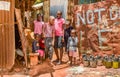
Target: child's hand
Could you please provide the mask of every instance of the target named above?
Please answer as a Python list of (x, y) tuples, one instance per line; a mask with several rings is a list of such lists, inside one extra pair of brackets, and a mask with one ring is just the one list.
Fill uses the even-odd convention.
[(36, 46), (39, 46), (39, 44), (38, 42)]
[(62, 42), (64, 42), (64, 38), (62, 38)]
[(39, 51), (36, 50), (35, 52), (37, 53)]
[(52, 46), (54, 46), (54, 41), (52, 41)]
[(45, 43), (44, 39), (42, 42), (43, 43)]

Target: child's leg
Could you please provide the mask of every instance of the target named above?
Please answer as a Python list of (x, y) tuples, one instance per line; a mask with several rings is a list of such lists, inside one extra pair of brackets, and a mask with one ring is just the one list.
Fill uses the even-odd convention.
[(74, 51), (73, 52), (74, 64), (75, 66), (77, 64), (76, 59), (77, 53), (78, 52)]
[(49, 48), (45, 47), (45, 59), (49, 58), (48, 57), (48, 49)]
[(39, 52), (41, 62), (43, 62), (44, 51), (42, 50), (37, 51)]
[(70, 65), (72, 65), (72, 56), (70, 56)]
[(76, 62), (76, 57), (74, 57), (74, 65), (78, 64)]
[(72, 51), (69, 51), (69, 57), (70, 65), (72, 65)]
[(41, 56), (41, 63), (43, 63), (43, 56)]

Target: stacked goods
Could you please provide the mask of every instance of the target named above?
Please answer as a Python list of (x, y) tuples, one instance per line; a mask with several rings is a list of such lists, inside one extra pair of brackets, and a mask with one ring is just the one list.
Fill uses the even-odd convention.
[(103, 58), (102, 57), (98, 55), (97, 58), (97, 64), (98, 66), (102, 66), (103, 64)]
[(112, 59), (108, 57), (106, 58), (105, 67), (108, 68), (112, 68)]
[(93, 56), (91, 56), (89, 60), (90, 62), (90, 67), (95, 68), (97, 67), (97, 59)]
[(116, 57), (113, 59), (113, 68), (117, 69), (118, 67), (119, 69), (119, 59), (120, 58)]
[(89, 65), (89, 61), (86, 54), (83, 54), (82, 59), (83, 57), (83, 63), (84, 67), (88, 67)]
[(88, 67), (95, 68), (98, 66), (103, 66), (103, 65), (107, 68), (112, 68), (116, 69), (120, 68), (120, 55), (118, 56), (116, 56), (113, 54), (109, 56), (107, 56), (107, 55), (103, 57), (99, 55), (96, 56), (83, 54), (82, 56), (83, 60), (83, 63), (84, 67)]
[(96, 68), (97, 66), (97, 60), (94, 56), (90, 55), (83, 54), (82, 56), (83, 58), (83, 63), (84, 67), (89, 67)]

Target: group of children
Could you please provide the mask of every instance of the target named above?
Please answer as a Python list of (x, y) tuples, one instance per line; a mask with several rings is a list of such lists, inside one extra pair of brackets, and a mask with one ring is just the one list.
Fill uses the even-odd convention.
[(53, 60), (52, 61), (53, 52), (54, 50), (57, 58), (55, 61), (56, 62), (58, 63), (56, 64), (61, 64), (62, 62), (63, 51), (65, 50), (68, 54), (69, 59), (70, 63), (70, 65), (75, 64), (76, 64), (77, 48), (78, 43), (78, 39), (76, 34), (76, 30), (70, 25), (70, 21), (65, 21), (61, 16), (62, 14), (59, 10), (57, 13), (57, 18), (53, 17), (55, 16), (51, 16), (50, 15), (49, 20), (47, 23), (43, 23), (41, 17), (41, 16), (39, 13), (37, 16), (37, 20), (34, 21), (34, 30), (35, 38), (32, 44), (32, 49), (33, 53), (37, 53), (36, 52), (40, 54), (40, 60), (42, 64), (43, 60), (43, 59), (45, 55), (45, 59), (49, 59), (52, 64)]

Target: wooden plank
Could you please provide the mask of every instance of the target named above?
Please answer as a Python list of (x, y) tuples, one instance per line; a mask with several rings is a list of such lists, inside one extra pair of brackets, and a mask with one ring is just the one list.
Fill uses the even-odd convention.
[(27, 67), (27, 53), (26, 55), (27, 50), (27, 46), (28, 42), (23, 31), (23, 24), (21, 16), (21, 12), (20, 9), (15, 9), (15, 12), (16, 18), (18, 22), (18, 28), (21, 41), (22, 45), (22, 48), (24, 55), (26, 65)]
[(50, 15), (50, 0), (44, 0), (44, 4), (43, 2), (44, 6), (43, 5), (44, 14), (44, 22), (46, 22), (50, 19), (48, 19)]
[[(2, 46), (2, 37), (0, 39), (0, 53), (1, 55), (3, 50), (2, 48), (3, 44)], [(0, 36), (2, 36), (2, 28), (3, 25), (1, 23), (0, 28)], [(0, 55), (0, 68), (2, 68), (2, 56)], [(0, 17), (2, 15), (1, 11), (0, 13)]]
[[(14, 32), (14, 13), (15, 1), (13, 0), (9, 0), (12, 2), (11, 7), (10, 13), (11, 12), (10, 14), (9, 12), (9, 20), (12, 20), (8, 22), (12, 24), (10, 25), (9, 26), (9, 34), (8, 32), (10, 40), (9, 41), (9, 47), (10, 45), (9, 51), (10, 51), (14, 52), (14, 53), (9, 52), (8, 51), (8, 56), (10, 56), (10, 53), (12, 54), (11, 55), (15, 55), (15, 32), (14, 34), (15, 30)], [(15, 56), (11, 56), (10, 59), (15, 59)], [(8, 65), (6, 66), (10, 66), (12, 64), (9, 64), (11, 62), (9, 61), (8, 60)], [(13, 42), (13, 45), (11, 45), (11, 42)], [(14, 60), (12, 60), (12, 63), (14, 63)]]

